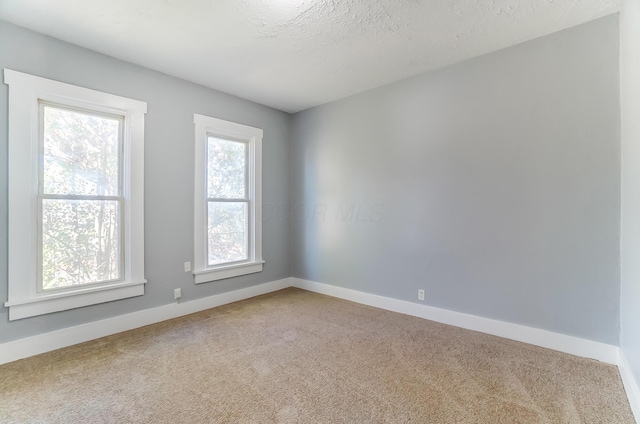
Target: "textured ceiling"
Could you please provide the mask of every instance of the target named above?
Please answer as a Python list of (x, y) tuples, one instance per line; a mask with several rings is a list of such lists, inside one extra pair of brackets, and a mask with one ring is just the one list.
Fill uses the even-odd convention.
[(618, 0), (271, 0), (0, 0), (0, 19), (112, 56), (289, 112), (298, 111), (563, 29), (618, 11)]

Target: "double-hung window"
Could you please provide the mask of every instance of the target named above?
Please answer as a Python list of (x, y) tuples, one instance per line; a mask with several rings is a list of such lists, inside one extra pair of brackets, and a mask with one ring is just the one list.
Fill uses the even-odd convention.
[(261, 147), (263, 130), (202, 115), (194, 114), (196, 144), (195, 189), (195, 245), (194, 272), (197, 284), (262, 271), (263, 263), (261, 251)]
[(9, 295), (10, 320), (140, 295), (144, 294), (143, 245), (143, 146), (146, 103), (53, 81), (5, 69), (5, 81), (9, 86)]

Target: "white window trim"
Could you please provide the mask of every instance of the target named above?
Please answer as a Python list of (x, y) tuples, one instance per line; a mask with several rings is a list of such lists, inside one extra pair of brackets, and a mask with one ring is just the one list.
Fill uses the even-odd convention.
[[(147, 103), (30, 75), (4, 68), (4, 83), (9, 85), (9, 182), (8, 211), (9, 215), (8, 300), (4, 306), (9, 308), (9, 319), (13, 320), (121, 299), (144, 294), (144, 175), (144, 118), (147, 108)], [(37, 206), (39, 146), (39, 101), (42, 101), (125, 116), (123, 173), (124, 219), (124, 281), (79, 287), (61, 292), (37, 293)]]
[[(262, 218), (261, 214), (262, 198), (262, 146), (263, 130), (240, 124), (198, 114), (194, 114), (195, 134), (195, 184), (194, 207), (194, 272), (196, 284), (224, 279), (258, 272), (262, 272), (264, 261), (262, 257)], [(208, 266), (206, 257), (207, 247), (207, 221), (206, 152), (208, 135), (218, 136), (222, 138), (229, 138), (246, 141), (249, 149), (249, 188), (248, 192), (250, 201), (249, 224), (249, 255), (246, 261), (230, 264), (223, 264), (216, 266)]]

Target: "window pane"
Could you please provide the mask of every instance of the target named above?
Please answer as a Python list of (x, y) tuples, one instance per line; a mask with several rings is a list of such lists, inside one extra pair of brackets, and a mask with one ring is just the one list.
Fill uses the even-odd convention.
[(120, 203), (116, 201), (42, 199), (42, 286), (44, 290), (82, 284), (121, 279), (120, 233), (119, 216)]
[(44, 146), (43, 171), (43, 186), (45, 194), (104, 195), (115, 196), (119, 195), (119, 176), (120, 119), (91, 115), (80, 112), (67, 110), (45, 105), (43, 109), (43, 142)]
[(248, 259), (247, 228), (247, 216), (248, 212), (247, 203), (243, 202), (208, 202), (208, 261), (209, 265), (215, 265), (223, 263), (245, 260)]
[(208, 155), (207, 161), (208, 167), (207, 180), (208, 198), (245, 199), (246, 163), (246, 143), (217, 138), (209, 135), (207, 151)]

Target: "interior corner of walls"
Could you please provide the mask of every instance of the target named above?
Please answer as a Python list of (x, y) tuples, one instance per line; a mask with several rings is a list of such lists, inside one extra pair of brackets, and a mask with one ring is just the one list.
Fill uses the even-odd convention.
[(582, 357), (598, 360), (605, 363), (617, 365), (619, 361), (619, 350), (617, 346), (540, 329), (444, 309), (387, 297), (323, 283), (316, 282), (294, 277), (293, 282), (295, 287), (395, 312), (413, 316), (462, 328), (534, 345)]
[(619, 361), (618, 365), (619, 371), (628, 400), (636, 421), (636, 422), (640, 423), (640, 387), (625, 354), (624, 349), (619, 349)]

